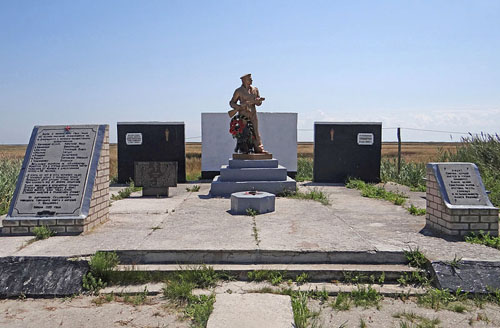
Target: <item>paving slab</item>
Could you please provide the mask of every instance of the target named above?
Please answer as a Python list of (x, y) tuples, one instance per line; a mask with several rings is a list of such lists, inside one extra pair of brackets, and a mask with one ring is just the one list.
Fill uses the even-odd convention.
[(425, 230), (425, 216), (413, 216), (404, 208), (386, 201), (361, 197), (359, 191), (337, 185), (325, 184), (303, 183), (298, 187), (304, 190), (316, 188), (325, 192), (331, 204), (326, 206), (314, 201), (277, 197), (275, 212), (256, 216), (234, 215), (230, 214), (230, 200), (223, 198), (209, 198), (210, 183), (200, 183), (200, 192), (186, 192), (186, 188), (193, 184), (179, 184), (177, 188), (172, 188), (171, 198), (144, 198), (134, 197), (112, 202), (109, 221), (97, 227), (92, 232), (76, 236), (58, 236), (26, 245), (30, 237), (14, 237), (0, 236), (0, 256), (87, 256), (99, 250), (134, 250), (140, 252), (167, 251), (213, 251), (228, 252), (235, 251), (251, 254), (269, 254), (274, 251), (302, 253), (313, 252), (342, 252), (346, 254), (392, 254), (408, 248), (419, 249), (431, 260), (452, 261), (455, 257), (467, 260), (491, 260), (500, 261), (500, 251), (481, 245), (470, 244), (463, 241), (443, 238)]
[(326, 193), (330, 200), (331, 204), (329, 208), (333, 215), (339, 218), (360, 235), (377, 250), (383, 251), (407, 249), (418, 249), (424, 253), (428, 259), (433, 260), (452, 261), (455, 257), (470, 260), (500, 261), (500, 251), (493, 248), (482, 245), (468, 243), (459, 239), (445, 238), (436, 235), (432, 232), (425, 229), (425, 216), (413, 216), (404, 208), (383, 200), (360, 197), (360, 191), (339, 186), (305, 184), (300, 188), (316, 188)]
[(294, 322), (290, 296), (283, 295), (263, 294), (217, 294), (214, 309), (207, 323), (207, 328), (224, 328), (228, 327), (251, 328), (259, 328), (263, 327), (274, 328), (294, 328)]

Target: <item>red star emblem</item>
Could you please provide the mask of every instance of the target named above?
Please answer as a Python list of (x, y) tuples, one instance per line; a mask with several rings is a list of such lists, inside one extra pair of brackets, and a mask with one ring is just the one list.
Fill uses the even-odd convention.
[(68, 133), (71, 128), (70, 126), (66, 126), (65, 129)]

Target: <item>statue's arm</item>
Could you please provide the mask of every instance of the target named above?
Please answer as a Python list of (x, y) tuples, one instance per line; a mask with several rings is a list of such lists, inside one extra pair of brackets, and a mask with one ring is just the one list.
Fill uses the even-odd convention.
[(235, 91), (229, 103), (231, 108), (232, 108), (239, 111), (240, 109), (241, 111), (241, 106), (237, 104), (237, 102), (239, 98), (239, 93), (236, 91)]
[(258, 88), (254, 88), (256, 89), (256, 97), (255, 104), (256, 106), (260, 106), (265, 99), (266, 98), (261, 98), (259, 92)]

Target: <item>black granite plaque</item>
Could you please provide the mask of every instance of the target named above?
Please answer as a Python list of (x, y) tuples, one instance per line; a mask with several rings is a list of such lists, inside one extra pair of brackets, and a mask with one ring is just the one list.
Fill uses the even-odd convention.
[(0, 298), (8, 298), (21, 296), (28, 297), (56, 297), (76, 295), (82, 293), (82, 281), (83, 277), (89, 270), (89, 266), (87, 261), (75, 260), (70, 260), (60, 257), (0, 257)]
[(472, 163), (441, 163), (437, 164), (440, 181), (445, 189), (441, 191), (450, 205), (470, 205), (489, 206), (490, 204), (483, 185), (476, 165)]
[(94, 180), (98, 165), (101, 147), (105, 133), (105, 125), (79, 125), (75, 126), (36, 126), (33, 130), (11, 204), (8, 216), (13, 218), (32, 217), (85, 217), (88, 213)]
[(458, 289), (470, 293), (481, 293), (483, 294), (490, 293), (500, 288), (500, 262), (488, 261), (480, 261), (464, 260), (452, 265), (449, 263), (438, 261), (432, 263), (432, 273), (434, 282), (439, 289), (446, 289), (454, 293)]
[(382, 123), (343, 123), (315, 122), (314, 131), (314, 182), (321, 182), (344, 183), (348, 177), (358, 178), (368, 182), (380, 182), (381, 138)]
[(118, 182), (123, 183), (128, 183), (131, 179), (135, 181), (134, 170), (134, 162), (177, 162), (178, 169), (177, 174), (177, 181), (181, 183), (186, 182), (185, 165), (185, 144), (184, 123), (156, 122), (122, 122), (117, 124), (118, 136)]

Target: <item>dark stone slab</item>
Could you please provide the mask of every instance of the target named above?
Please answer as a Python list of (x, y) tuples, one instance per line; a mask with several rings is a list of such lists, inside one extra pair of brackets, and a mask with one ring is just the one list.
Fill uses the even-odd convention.
[(101, 146), (104, 140), (106, 125), (75, 125), (73, 126), (35, 126), (33, 130), (20, 173), (8, 216), (16, 219), (37, 217), (78, 218), (85, 218), (89, 211), (93, 187), (99, 161)]
[(451, 291), (455, 291), (459, 288), (465, 292), (476, 293), (487, 293), (493, 290), (500, 288), (500, 262), (474, 261), (461, 261), (455, 267), (448, 263), (440, 261), (436, 261), (431, 263), (435, 283), (439, 289), (447, 289)]
[(185, 163), (185, 136), (184, 123), (152, 122), (120, 122), (117, 124), (118, 136), (118, 183), (128, 183), (131, 179), (135, 181), (134, 170), (134, 162), (145, 162), (149, 161), (164, 162), (170, 162), (174, 161), (178, 163), (177, 181), (181, 183), (186, 182)]
[(432, 169), (436, 177), (441, 194), (445, 203), (453, 206), (480, 207), (493, 207), (488, 197), (477, 166), (473, 163), (430, 163), (426, 165)]
[(177, 162), (135, 162), (135, 185), (143, 188), (143, 196), (168, 196), (168, 187), (177, 187)]
[(321, 182), (344, 183), (348, 177), (358, 178), (368, 182), (380, 182), (381, 138), (382, 123), (341, 123), (315, 122), (314, 129), (314, 182)]
[(5, 257), (0, 259), (0, 297), (5, 298), (22, 296), (33, 297), (71, 296), (82, 292), (82, 278), (89, 270), (88, 262), (84, 261), (71, 261), (65, 258), (55, 257)]

